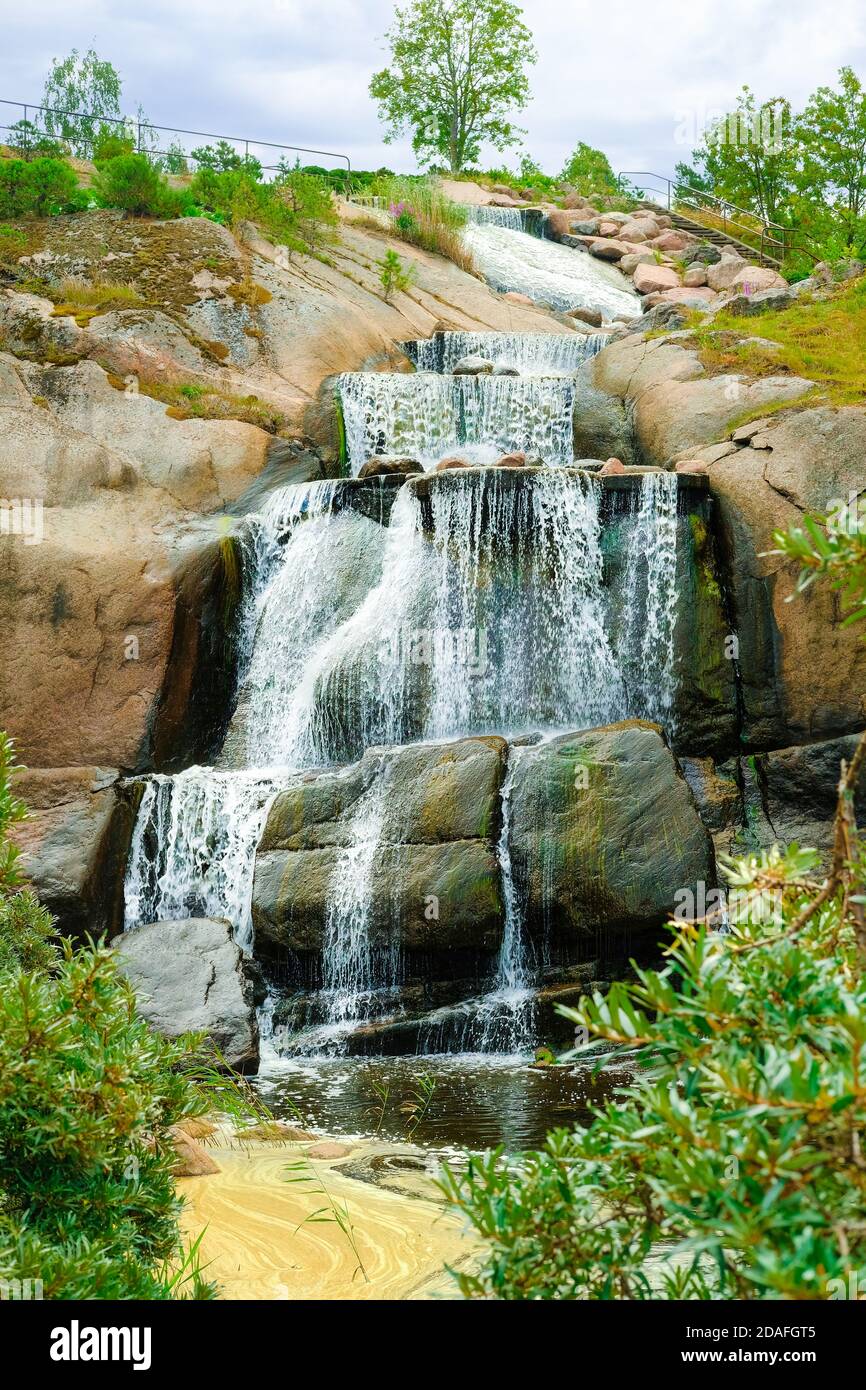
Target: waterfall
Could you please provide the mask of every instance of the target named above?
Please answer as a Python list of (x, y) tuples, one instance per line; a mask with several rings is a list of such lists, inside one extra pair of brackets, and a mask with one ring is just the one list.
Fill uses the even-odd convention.
[(340, 516), (305, 522), (293, 532), (262, 607), (256, 647), (240, 702), (246, 725), (246, 761), (255, 765), (300, 768), (356, 759), (370, 746), (478, 734), (586, 728), (631, 715), (668, 719), (674, 693), (673, 642), (676, 595), (676, 475), (644, 475), (637, 514), (627, 522), (626, 604), (619, 621), (612, 624), (602, 555), (599, 480), (574, 469), (453, 471), (424, 481), (425, 498), (413, 483), (399, 490), (382, 555), (352, 592), (348, 614), (334, 603), (347, 550)]
[(503, 934), (493, 991), (482, 1001), (479, 1013), (479, 1051), (517, 1054), (531, 1046), (535, 1021), (534, 986), (536, 982), (532, 947), (526, 936), (511, 858), (511, 801), (519, 750), (512, 747), (501, 793), (501, 826), (497, 849), (502, 889), (504, 916)]
[(466, 207), (467, 221), (475, 224), (490, 225), (516, 232), (522, 232), (526, 230), (526, 209), (480, 205), (478, 206), (471, 205)]
[[(321, 988), (301, 1001), (306, 1051), (346, 1051), (349, 1032), (414, 997), (402, 990), (394, 904), (381, 886), (391, 869), (388, 823), (396, 745), (493, 733), (509, 736), (579, 730), (637, 714), (671, 725), (676, 677), (677, 476), (645, 474), (632, 506), (599, 478), (572, 467), (576, 373), (604, 343), (604, 334), (453, 332), (403, 346), (418, 368), (414, 373), (348, 373), (338, 379), (350, 472), (376, 454), (417, 458), (427, 471), (397, 489), (387, 527), (368, 514), (370, 487), (342, 479), (277, 489), (237, 527), (245, 582), (238, 629), (238, 699), (218, 765), (144, 777), (125, 881), (125, 925), (202, 915), (228, 918), (245, 953), (254, 947), (250, 907), (256, 852), (274, 796), (308, 770), (355, 761), (374, 748), (362, 793), (338, 822), (321, 925)], [(489, 978), (488, 994), (432, 1013), (420, 1041), (515, 1053), (531, 1045), (544, 945), (531, 941), (524, 920), (524, 845), (512, 864), (513, 796), (525, 748), (512, 744), (502, 785), (496, 853), (505, 922), (494, 974), (484, 951), (454, 962), (455, 980)], [(483, 273), (497, 290), (518, 290), (558, 309), (593, 307), (606, 318), (639, 312), (639, 302), (618, 272), (578, 251), (540, 239), (537, 209), (472, 208), (463, 235)], [(452, 374), (459, 359), (473, 353), (508, 371), (475, 377)], [(534, 466), (522, 470), (484, 467), (513, 451), (525, 453)], [(545, 904), (556, 899), (543, 837), (539, 852)], [(437, 474), (431, 468), (449, 454), (473, 466)], [(270, 1037), (273, 999), (266, 1008), (262, 1036)]]
[(629, 538), (628, 563), (624, 588), (626, 631), (623, 647), (628, 668), (627, 680), (633, 712), (667, 726), (669, 732), (674, 689), (675, 633), (677, 594), (677, 515), (678, 479), (673, 472), (643, 474), (636, 515)]
[(447, 485), (431, 486), (434, 561), (437, 571), (435, 608), (438, 624), (451, 632), (471, 635), (473, 642), (437, 643), (432, 652), (431, 703), (425, 734), (436, 739), (462, 732), (514, 732), (529, 728), (577, 728), (609, 721), (624, 710), (622, 673), (606, 629), (599, 513), (601, 487), (591, 476), (541, 469), (522, 487), (513, 474), (448, 475)]
[(574, 385), (566, 378), (456, 377), (418, 372), (414, 374), (356, 373), (341, 375), (338, 384), (346, 433), (347, 451), (352, 473), (356, 475), (367, 458), (378, 454), (410, 456), (428, 468), (451, 453), (477, 463), (495, 462), (501, 455), (521, 450), (550, 464), (568, 464), (573, 460), (572, 433)]
[(515, 229), (493, 224), (488, 220), (470, 221), (463, 231), (463, 237), (475, 264), (493, 288), (501, 292), (516, 291), (556, 310), (566, 311), (580, 307), (598, 310), (608, 322), (620, 314), (635, 317), (641, 314), (640, 300), (622, 274), (589, 254)]
[(601, 350), (607, 340), (604, 334), (507, 333), (447, 331), (430, 338), (411, 341), (400, 345), (421, 372), (450, 374), (461, 359), (470, 355), (478, 355), (494, 364), (512, 368), (528, 375), (574, 375), (584, 361)]
[(339, 1028), (367, 1016), (372, 996), (381, 993), (384, 979), (396, 975), (396, 952), (377, 949), (371, 939), (370, 924), (373, 875), (380, 846), (387, 805), (389, 763), (384, 755), (380, 760), (371, 784), (355, 804), (347, 829), (349, 841), (341, 853), (329, 885), (323, 956), (323, 999), (328, 1023)]
[(125, 926), (197, 916), (224, 918), (231, 922), (237, 942), (246, 953), (253, 946), (250, 907), (255, 852), (273, 796), (289, 779), (255, 772), (218, 772), (211, 768), (194, 767), (174, 776), (152, 775), (146, 780), (129, 853), (125, 884)]

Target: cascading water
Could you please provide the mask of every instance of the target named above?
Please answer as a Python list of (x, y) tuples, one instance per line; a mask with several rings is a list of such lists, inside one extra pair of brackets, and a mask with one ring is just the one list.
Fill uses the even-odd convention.
[(480, 1036), (479, 1051), (519, 1053), (531, 1045), (535, 1023), (534, 993), (535, 975), (532, 949), (525, 933), (511, 857), (511, 800), (520, 748), (512, 748), (500, 798), (502, 819), (496, 852), (501, 876), (504, 916), (503, 935), (493, 990), (486, 997), (479, 1013)]
[(346, 435), (346, 445), (351, 472), (356, 476), (366, 459), (376, 454), (408, 456), (429, 467), (451, 453), (478, 463), (491, 463), (504, 454), (520, 450), (551, 464), (566, 464), (573, 459), (572, 437), (573, 383), (565, 379), (451, 376), (418, 372), (413, 374), (359, 373), (341, 375), (338, 384)]
[(678, 480), (673, 472), (645, 474), (642, 479), (637, 514), (631, 535), (625, 587), (626, 633), (623, 645), (631, 703), (645, 717), (670, 727), (674, 682), (676, 603), (677, 596), (676, 575), (677, 553), (676, 547)]
[[(404, 455), (430, 465), (451, 452), (479, 464), (520, 449), (543, 464), (526, 470), (473, 468), (411, 478), (397, 491), (387, 528), (352, 503), (350, 482), (312, 484), (273, 493), (241, 535), (246, 589), (238, 636), (240, 677), (237, 708), (217, 767), (146, 778), (126, 873), (126, 925), (198, 914), (228, 917), (244, 950), (253, 948), (250, 902), (255, 854), (273, 797), (311, 768), (355, 761), (372, 746), (384, 750), (367, 785), (340, 822), (342, 839), (329, 884), (319, 985), (306, 1016), (315, 1022), (303, 1050), (339, 1052), (352, 1029), (399, 1004), (400, 958), (383, 928), (391, 909), (373, 899), (387, 849), (393, 745), (487, 733), (514, 735), (583, 729), (634, 714), (670, 722), (675, 682), (677, 480), (674, 475), (645, 475), (633, 514), (618, 513), (616, 596), (611, 595), (603, 523), (604, 483), (572, 465), (573, 374), (603, 339), (579, 334), (480, 334), (454, 332), (408, 348), (420, 370), (413, 374), (349, 374), (339, 382), (352, 473), (373, 454)], [(521, 894), (512, 863), (512, 794), (524, 749), (512, 743), (501, 793), (501, 821), (496, 847), (504, 917), (501, 945), (487, 995), (457, 1009), (459, 1046), (512, 1053), (526, 1048), (534, 1032), (533, 994), (542, 961), (524, 929)], [(606, 314), (632, 311), (637, 304), (596, 261), (526, 234), (520, 209), (497, 209), (472, 219), (465, 234), (519, 261), (523, 277), (546, 299), (551, 275), (570, 304), (590, 304)], [(459, 358), (474, 352), (523, 376), (450, 376)], [(441, 1045), (434, 1012), (421, 1044)]]
[(128, 858), (125, 899), (125, 926), (199, 916), (226, 918), (233, 924), (235, 939), (246, 953), (252, 949), (250, 902), (255, 852), (273, 796), (288, 779), (252, 771), (218, 772), (211, 768), (194, 767), (174, 776), (152, 775), (145, 784)]
[(323, 986), (322, 997), (328, 1024), (336, 1031), (368, 1015), (372, 999), (381, 997), (381, 989), (396, 978), (396, 951), (375, 946), (370, 933), (371, 896), (373, 873), (381, 842), (387, 807), (389, 763), (384, 754), (370, 785), (356, 803), (347, 830), (350, 842), (342, 851), (330, 884), (323, 956)]
[(599, 352), (607, 340), (604, 334), (554, 333), (508, 333), (447, 331), (437, 334), (432, 338), (402, 344), (420, 372), (450, 374), (460, 360), (470, 355), (478, 355), (498, 366), (508, 367), (530, 376), (575, 375), (584, 361)]
[(496, 207), (480, 205), (466, 207), (467, 222), (475, 224), (494, 226), (517, 232), (527, 231), (527, 210), (519, 208)]
[(640, 301), (622, 274), (588, 254), (563, 245), (485, 220), (469, 222), (463, 232), (463, 238), (476, 266), (492, 286), (501, 292), (516, 291), (562, 312), (577, 308), (596, 309), (609, 321), (619, 315), (634, 317), (640, 314)]

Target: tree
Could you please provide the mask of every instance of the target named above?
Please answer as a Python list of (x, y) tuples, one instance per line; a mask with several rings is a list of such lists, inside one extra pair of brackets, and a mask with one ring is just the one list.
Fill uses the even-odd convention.
[[(611, 1103), (595, 1109), (587, 1128), (552, 1133), (543, 1151), (508, 1160), (501, 1152), (471, 1158), (465, 1172), (446, 1171), (443, 1188), (488, 1244), (479, 1271), (459, 1276), (464, 1295), (510, 1299), (816, 1299), (862, 1297), (866, 1247), (866, 1175), (860, 1149), (866, 1110), (863, 1057), (866, 1046), (866, 840), (855, 823), (855, 794), (866, 767), (865, 734), (840, 774), (834, 840), (829, 867), (822, 874), (817, 853), (793, 845), (727, 863), (728, 876), (739, 897), (727, 935), (710, 920), (674, 923), (667, 964), (661, 971), (636, 968), (637, 984), (618, 984), (561, 1012), (610, 1050), (597, 1066), (630, 1060), (635, 1080)], [(849, 505), (822, 525), (812, 518), (775, 538), (778, 551), (801, 566), (799, 592), (821, 578), (839, 592), (847, 623), (866, 618), (866, 535)]]
[(413, 149), (421, 162), (428, 165), (444, 161), (455, 174), (478, 159), (482, 141), (502, 150), (518, 142), (521, 131), (510, 122), (509, 113), (524, 108), (529, 98), (529, 85), (525, 70), (537, 57), (530, 31), (522, 21), (520, 8), (509, 0), (413, 0), (405, 9), (396, 9), (395, 22), (386, 35), (391, 49), (391, 65), (374, 74), (369, 89), (389, 130), (385, 141), (393, 141), (402, 131), (411, 130)]
[(382, 286), (385, 302), (390, 303), (395, 292), (405, 292), (410, 286), (412, 279), (412, 268), (404, 265), (395, 251), (388, 249), (381, 260), (375, 262), (380, 270), (380, 282)]
[(594, 193), (617, 193), (619, 187), (615, 174), (605, 154), (583, 142), (579, 142), (563, 169), (560, 180), (572, 187), (579, 193), (587, 197)]
[(796, 183), (809, 202), (821, 201), (833, 208), (840, 231), (847, 242), (858, 245), (863, 239), (863, 220), (866, 213), (866, 95), (859, 79), (849, 66), (839, 70), (839, 88), (820, 87), (810, 98), (805, 109), (796, 122), (796, 132), (802, 153)]
[(47, 110), (44, 114), (44, 126), (49, 135), (68, 141), (74, 153), (84, 157), (89, 156), (101, 124), (122, 121), (120, 106), (122, 80), (110, 61), (100, 59), (93, 48), (81, 56), (76, 48), (63, 60), (53, 59), (51, 71), (46, 81), (42, 104)]
[(720, 197), (768, 222), (778, 222), (786, 217), (794, 183), (796, 146), (790, 105), (783, 97), (774, 98), (759, 104), (748, 86), (743, 86), (733, 111), (710, 125), (704, 133), (702, 145), (692, 155), (702, 184)]

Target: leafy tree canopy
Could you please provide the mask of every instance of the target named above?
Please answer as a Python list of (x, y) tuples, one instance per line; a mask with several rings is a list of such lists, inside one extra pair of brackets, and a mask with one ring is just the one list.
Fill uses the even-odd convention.
[(99, 58), (95, 50), (89, 49), (83, 56), (75, 48), (64, 60), (53, 59), (51, 71), (45, 83), (42, 105), (50, 109), (41, 115), (47, 133), (68, 142), (75, 154), (85, 157), (89, 156), (101, 125), (123, 119), (120, 107), (122, 85), (120, 77), (111, 62)]
[(517, 143), (522, 132), (512, 122), (509, 114), (524, 107), (530, 96), (526, 68), (537, 60), (534, 44), (519, 7), (506, 0), (413, 0), (406, 8), (396, 10), (394, 23), (386, 35), (391, 51), (390, 65), (373, 75), (370, 88), (391, 141), (405, 131), (411, 131), (414, 151), (421, 162), (428, 165), (445, 162), (454, 173), (477, 161), (482, 141), (502, 150)]
[(561, 178), (564, 183), (574, 186), (577, 192), (585, 196), (595, 193), (616, 193), (619, 187), (617, 179), (606, 155), (601, 151), (579, 141), (562, 171)]

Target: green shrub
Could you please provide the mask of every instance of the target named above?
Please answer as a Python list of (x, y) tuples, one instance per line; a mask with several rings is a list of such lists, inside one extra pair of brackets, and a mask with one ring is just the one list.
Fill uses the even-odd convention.
[(58, 958), (57, 935), (53, 919), (31, 890), (24, 889), (16, 893), (0, 896), (0, 973), (20, 967), (25, 970), (48, 971), (53, 970)]
[(75, 172), (63, 160), (41, 157), (27, 161), (16, 159), (0, 161), (0, 217), (9, 218), (32, 216), (43, 217), (79, 210), (89, 202), (86, 193), (79, 189)]
[(11, 829), (25, 819), (27, 814), (25, 804), (12, 792), (12, 777), (20, 768), (16, 762), (14, 744), (6, 734), (0, 731), (0, 894), (5, 895), (14, 891), (22, 885), (22, 876), (19, 864), (19, 850), (9, 837)]
[(267, 183), (260, 181), (248, 165), (220, 170), (209, 166), (201, 167), (192, 182), (189, 196), (206, 214), (231, 226), (246, 220), (254, 222), (275, 242), (284, 244), (292, 251), (313, 251), (327, 239), (336, 220), (330, 189), (325, 179), (294, 169), (283, 169), (277, 178)]
[(386, 302), (390, 302), (395, 292), (406, 292), (412, 280), (412, 268), (404, 265), (395, 251), (388, 249), (381, 260), (376, 263), (380, 270), (380, 278)]
[(8, 833), (27, 813), (10, 786), (16, 767), (12, 742), (0, 732), (0, 1280), (42, 1280), (42, 1296), (57, 1299), (161, 1299), (214, 1294), (198, 1268), (197, 1245), (185, 1250), (178, 1219), (182, 1204), (175, 1191), (172, 1167), (175, 1157), (170, 1126), (215, 1106), (237, 1112), (245, 1105), (230, 1079), (218, 1077), (198, 1038), (166, 1043), (136, 1016), (132, 991), (119, 973), (113, 952), (103, 947), (58, 947), (50, 916), (22, 883), (19, 860)]
[(135, 142), (132, 134), (121, 134), (121, 127), (102, 125), (99, 129), (94, 140), (92, 158), (98, 169), (103, 164), (115, 158), (132, 155), (135, 149)]
[(143, 154), (125, 154), (110, 159), (101, 165), (94, 181), (94, 189), (98, 200), (103, 206), (119, 208), (133, 215), (169, 218), (181, 215), (193, 201), (185, 191), (171, 190), (159, 169)]
[[(851, 1297), (866, 1269), (866, 1169), (860, 1151), (866, 1114), (866, 920), (866, 838), (857, 831), (853, 800), (866, 760), (866, 734), (847, 768), (843, 763), (831, 865), (826, 877), (818, 872), (818, 855), (793, 845), (730, 862), (726, 871), (739, 899), (729, 934), (723, 935), (705, 921), (675, 923), (664, 970), (636, 969), (637, 984), (619, 984), (561, 1012), (635, 1070), (636, 1077), (582, 1129), (552, 1133), (542, 1151), (509, 1160), (501, 1151), (470, 1159), (464, 1172), (446, 1171), (442, 1187), (487, 1244), (480, 1269), (458, 1277), (465, 1296), (504, 1299), (818, 1299)], [(801, 563), (800, 591), (822, 576), (837, 590), (850, 621), (866, 618), (866, 537), (842, 514), (822, 528), (813, 520), (775, 537), (779, 552)]]
[(191, 1054), (188, 1042), (168, 1043), (151, 1032), (135, 1012), (132, 992), (119, 974), (111, 951), (100, 948), (73, 950), (68, 943), (54, 975), (24, 969), (3, 977), (0, 1004), (0, 1268), (3, 1278), (42, 1278), (45, 1298), (164, 1298), (172, 1296), (170, 1269), (184, 1262), (177, 1218), (181, 1208), (171, 1171), (174, 1155), (168, 1127), (206, 1107), (182, 1071)]

